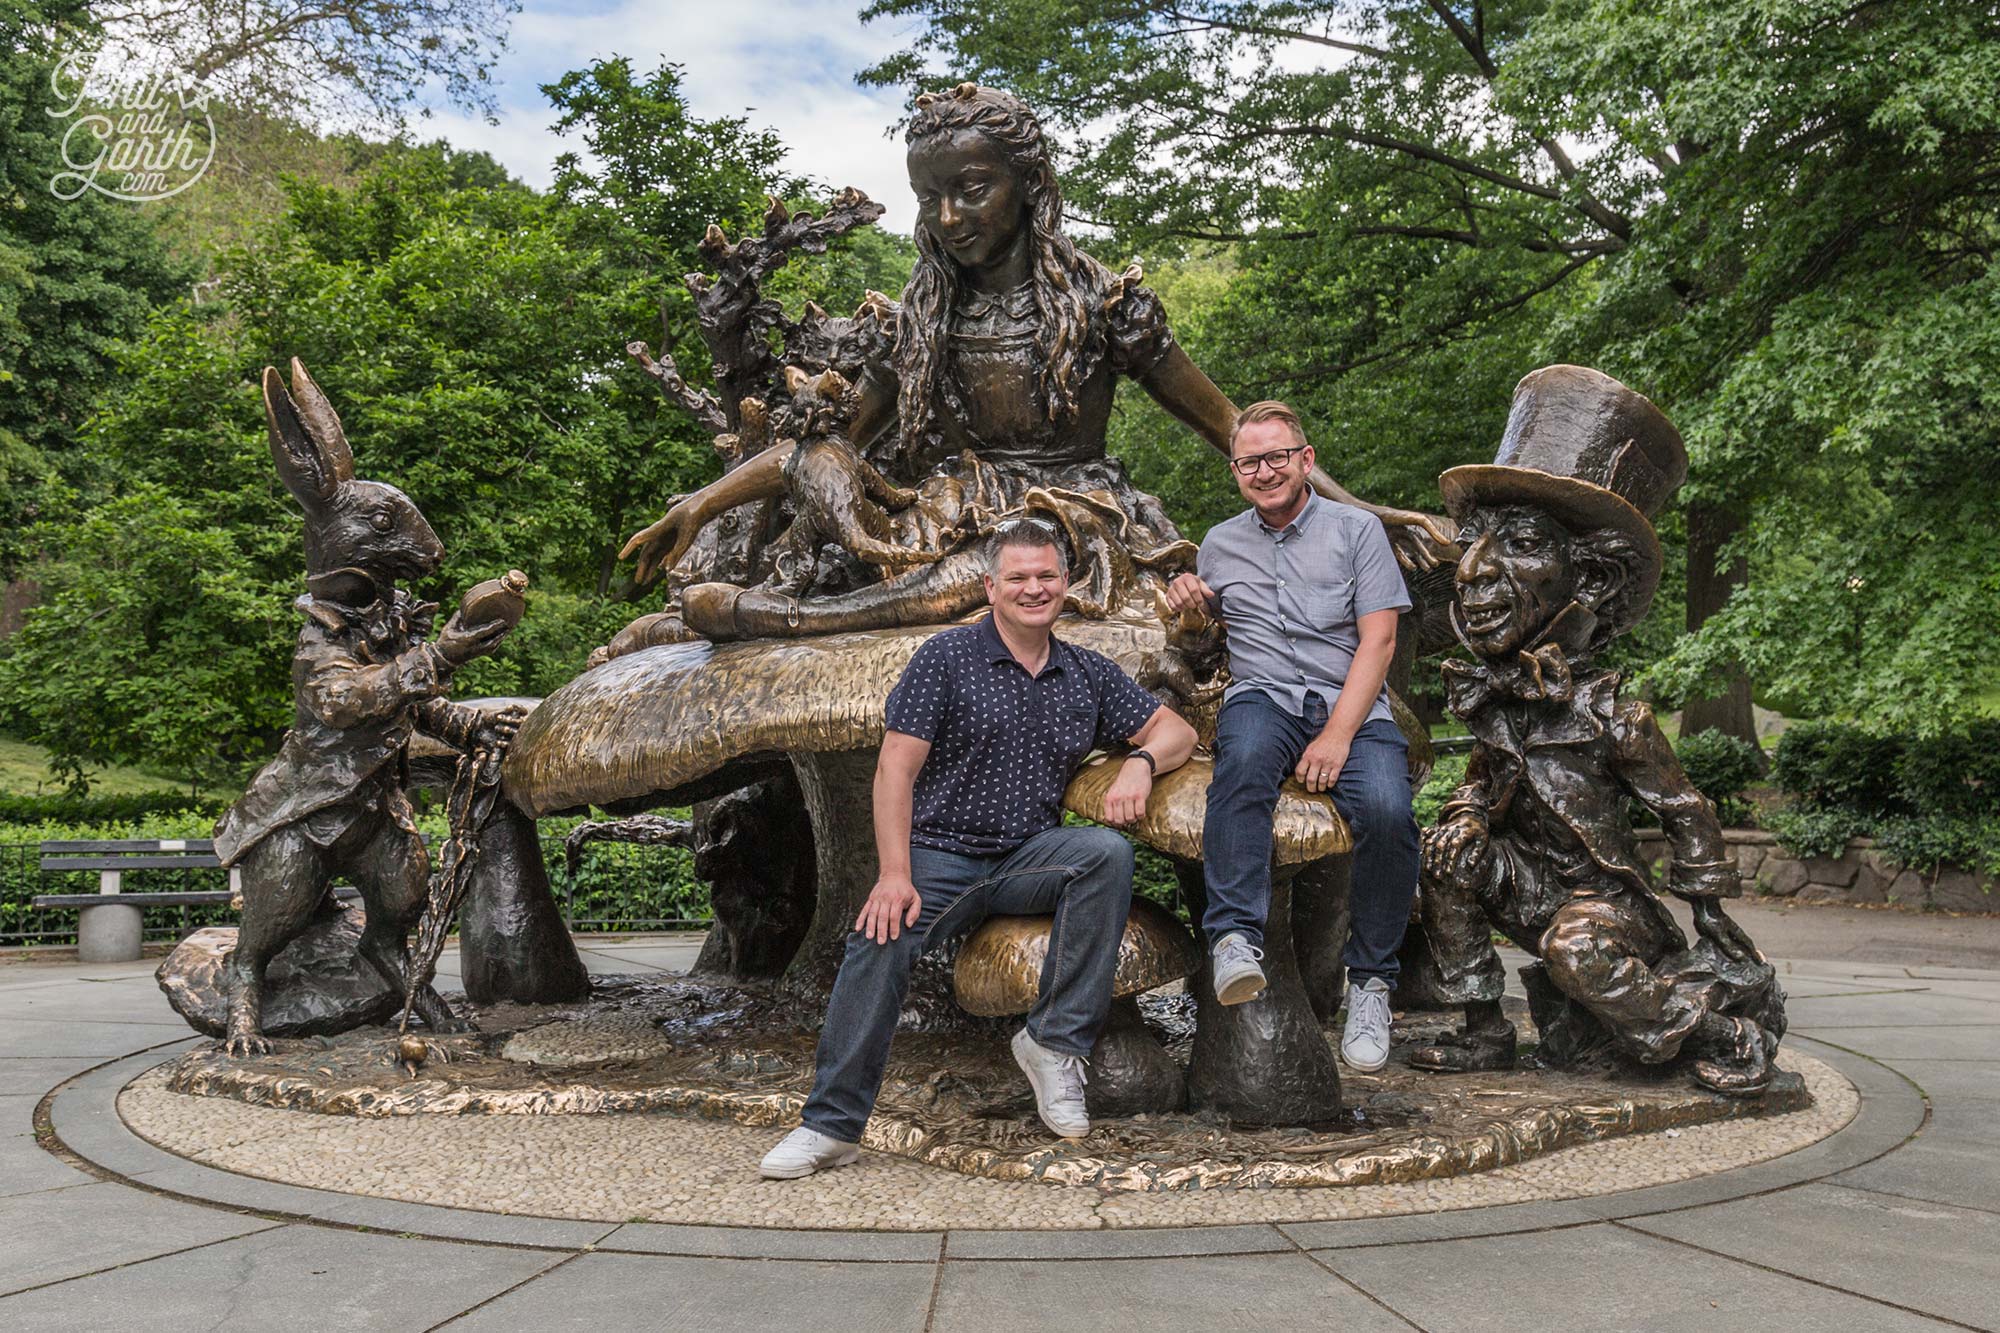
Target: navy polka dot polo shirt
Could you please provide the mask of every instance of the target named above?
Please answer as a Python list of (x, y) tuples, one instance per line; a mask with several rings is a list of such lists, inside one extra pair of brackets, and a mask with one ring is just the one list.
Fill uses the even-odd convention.
[(931, 748), (914, 784), (913, 845), (980, 858), (1001, 855), (1060, 822), (1062, 796), (1075, 770), (1090, 752), (1123, 744), (1140, 731), (1161, 705), (1107, 657), (1052, 638), (1048, 661), (1034, 678), (1009, 652), (989, 617), (934, 635), (919, 648), (886, 700), (886, 727), (931, 743)]

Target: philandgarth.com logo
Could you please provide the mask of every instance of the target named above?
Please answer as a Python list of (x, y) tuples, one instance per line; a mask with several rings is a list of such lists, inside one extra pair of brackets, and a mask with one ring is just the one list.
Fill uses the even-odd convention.
[(46, 114), (69, 123), (60, 143), (63, 168), (54, 175), (49, 186), (58, 199), (73, 200), (88, 190), (131, 203), (169, 198), (197, 182), (216, 155), (216, 133), (209, 109), (210, 89), (190, 75), (147, 68), (139, 62), (88, 52), (69, 55), (50, 74), (56, 102)]

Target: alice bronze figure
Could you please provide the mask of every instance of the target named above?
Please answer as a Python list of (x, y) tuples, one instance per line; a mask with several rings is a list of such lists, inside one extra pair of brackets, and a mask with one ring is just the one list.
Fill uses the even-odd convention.
[[(1075, 247), (1061, 227), (1061, 195), (1039, 123), (1024, 103), (1004, 92), (964, 83), (945, 93), (920, 95), (907, 130), (909, 174), (919, 201), (918, 261), (899, 306), (877, 296), (853, 320), (862, 372), (835, 417), (816, 419), (809, 448), (787, 439), (758, 453), (630, 539), (623, 554), (637, 555), (642, 582), (682, 560), (707, 525), (747, 504), (785, 497), (794, 512), (833, 520), (820, 535), (862, 557), (887, 577), (831, 595), (810, 595), (811, 578), (775, 576), (760, 587), (695, 582), (680, 597), (685, 628), (710, 639), (795, 635), (948, 622), (982, 603), (977, 544), (1004, 517), (1032, 511), (1059, 526), (1073, 555), (1072, 609), (1097, 618), (1125, 611), (1151, 617), (1154, 593), (1194, 556), (1156, 500), (1135, 488), (1105, 446), (1116, 377), (1127, 376), (1214, 447), (1225, 452), (1235, 408), (1172, 338), (1162, 306), (1135, 266), (1118, 275)], [(1436, 564), (1449, 536), (1430, 516), (1363, 504), (1387, 523), (1406, 564)], [(1321, 493), (1361, 505), (1322, 473), (1314, 474)]]
[[(1741, 887), (1712, 805), (1689, 783), (1647, 703), (1619, 698), (1620, 674), (1594, 665), (1595, 654), (1644, 616), (1660, 578), (1662, 551), (1649, 519), (1686, 476), (1686, 456), (1678, 432), (1650, 402), (1606, 375), (1575, 366), (1551, 366), (1521, 380), (1496, 463), (1451, 469), (1440, 479), (1449, 511), (1462, 527), (1453, 622), (1474, 663), (1445, 663), (1450, 707), (1476, 738), (1465, 779), (1424, 837), (1420, 897), (1438, 994), (1466, 1007), (1463, 1033), (1412, 1053), (1411, 1064), (1441, 1072), (1512, 1068), (1515, 1030), (1500, 1014), (1503, 971), (1490, 939), (1495, 928), (1539, 960), (1523, 971), (1547, 1064), (1570, 1067), (1606, 1046), (1649, 1065), (1685, 1060), (1700, 1085), (1729, 1095), (1755, 1095), (1766, 1089), (1786, 1020), (1775, 972), (1720, 904)], [(1650, 810), (1669, 840), (1666, 888), (1691, 903), (1699, 940), (1692, 946), (1655, 894), (1635, 852), (1627, 800)]]
[[(444, 699), (455, 668), (496, 648), (519, 612), (471, 625), (455, 614), (434, 642), (427, 637), (437, 606), (419, 601), (397, 584), (434, 575), (443, 559), (442, 545), (414, 503), (394, 486), (354, 478), (353, 458), (338, 417), (301, 362), (293, 359), (291, 392), (275, 367), (264, 370), (263, 389), (272, 452), (279, 476), (305, 513), (306, 593), (296, 603), (304, 619), (293, 662), (295, 717), (278, 753), (216, 825), (213, 842), (220, 861), (241, 871), (243, 904), (240, 933), (226, 972), (230, 1004), (225, 1045), (234, 1056), (268, 1052), (261, 1014), (266, 969), (279, 951), (316, 919), (336, 875), (352, 879), (367, 909), (358, 951), (392, 988), (402, 991), (408, 971), (406, 936), (427, 901), (429, 860), (404, 789), (407, 743), (419, 729), (461, 750), (505, 744), (525, 711), (513, 707), (488, 718)], [(433, 1029), (456, 1030), (464, 1026), (427, 984), (414, 991), (416, 1013)]]

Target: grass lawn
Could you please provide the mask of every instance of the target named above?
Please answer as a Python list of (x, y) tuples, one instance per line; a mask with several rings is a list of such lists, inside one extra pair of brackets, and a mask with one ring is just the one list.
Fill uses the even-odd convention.
[[(42, 747), (0, 736), (0, 794), (29, 796), (62, 794), (64, 786), (48, 769), (47, 753)], [(157, 792), (177, 792), (185, 789), (176, 779), (133, 768), (110, 768), (89, 773), (92, 795), (127, 795)]]

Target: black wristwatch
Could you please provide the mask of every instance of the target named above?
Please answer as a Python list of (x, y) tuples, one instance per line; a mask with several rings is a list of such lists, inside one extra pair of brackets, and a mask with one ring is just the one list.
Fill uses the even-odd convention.
[(1157, 775), (1157, 763), (1154, 756), (1144, 749), (1134, 749), (1127, 753), (1126, 759), (1137, 758), (1143, 759), (1148, 765), (1150, 774)]

